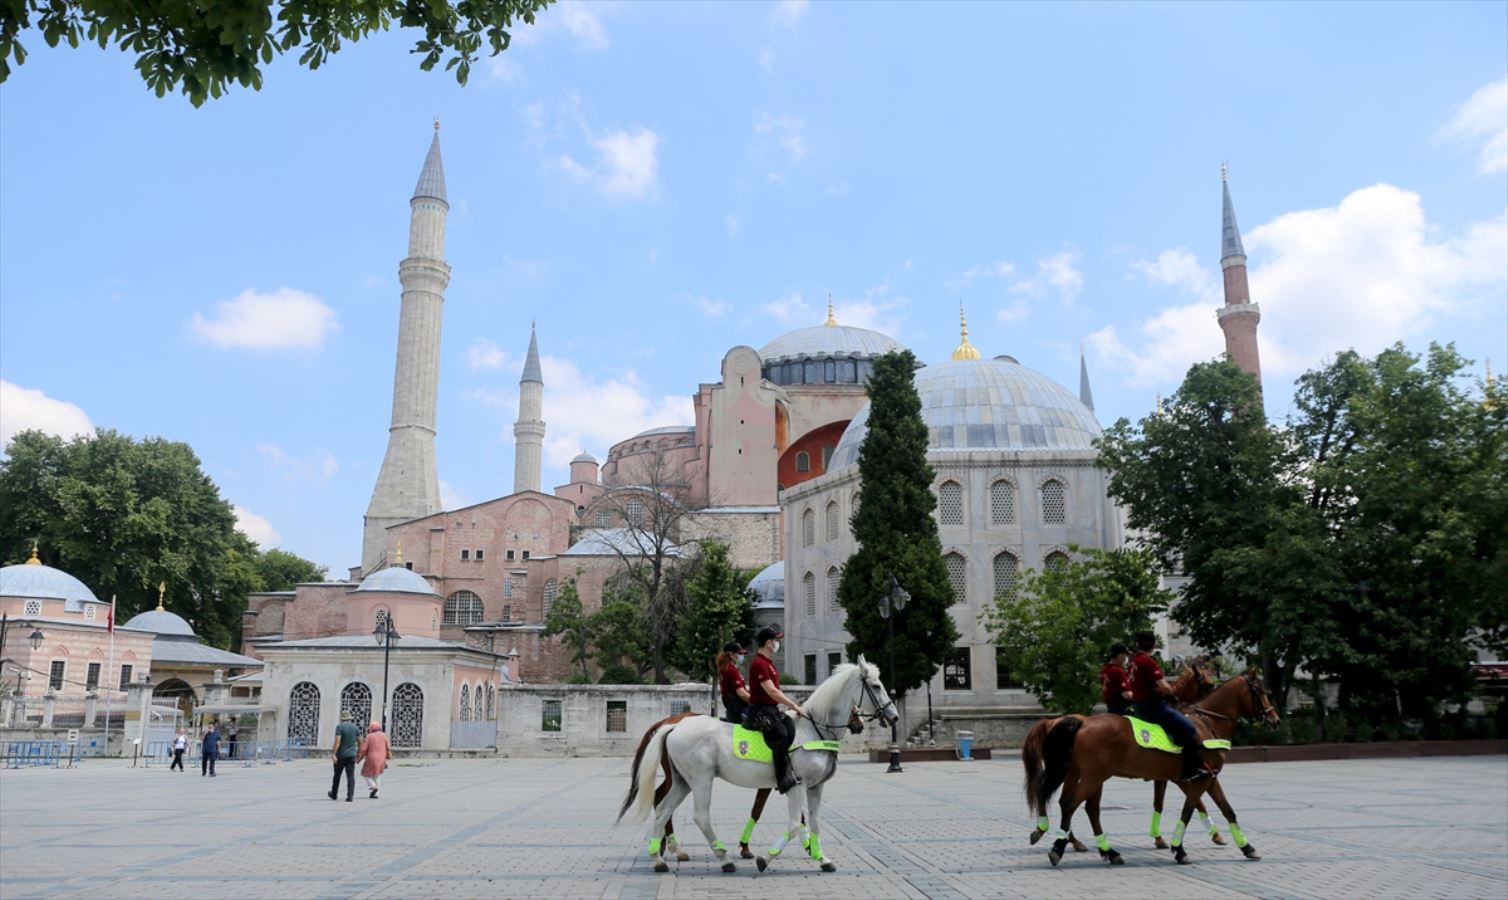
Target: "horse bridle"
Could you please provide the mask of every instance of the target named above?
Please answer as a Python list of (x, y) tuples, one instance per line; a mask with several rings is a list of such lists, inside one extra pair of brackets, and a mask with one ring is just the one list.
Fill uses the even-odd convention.
[[(1245, 681), (1251, 694), (1255, 711), (1248, 717), (1254, 720), (1259, 720), (1267, 718), (1269, 714), (1276, 714), (1275, 710), (1264, 691), (1259, 690), (1258, 679), (1254, 679), (1250, 673), (1244, 673), (1239, 677)], [(1213, 718), (1236, 721), (1237, 717), (1231, 716), (1207, 709), (1195, 703), (1192, 710)]]
[[(866, 716), (860, 707), (855, 707), (847, 722), (839, 723), (820, 722), (813, 718), (809, 719), (824, 739), (829, 739), (823, 733), (824, 727), (827, 731), (835, 733), (838, 728), (849, 728), (852, 721), (856, 718), (861, 722), (879, 720), (882, 716), (882, 706), (879, 702), (876, 694), (866, 678), (861, 676), (861, 684), (865, 695), (875, 710)], [(894, 704), (893, 699), (888, 705)]]

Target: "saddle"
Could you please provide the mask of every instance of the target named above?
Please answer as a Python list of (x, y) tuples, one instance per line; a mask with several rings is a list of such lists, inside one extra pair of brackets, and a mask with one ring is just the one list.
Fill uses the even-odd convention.
[[(1130, 724), (1137, 743), (1142, 748), (1180, 755), (1183, 749), (1170, 738), (1163, 726), (1131, 715), (1124, 716)], [(1211, 738), (1202, 740), (1202, 746), (1209, 750), (1231, 750), (1231, 741), (1222, 739)]]
[[(770, 765), (774, 765), (774, 752), (767, 742), (762, 732), (745, 728), (741, 725), (734, 725), (732, 733), (732, 753), (736, 759)], [(817, 751), (838, 752), (841, 746), (838, 741), (812, 740), (791, 748)]]

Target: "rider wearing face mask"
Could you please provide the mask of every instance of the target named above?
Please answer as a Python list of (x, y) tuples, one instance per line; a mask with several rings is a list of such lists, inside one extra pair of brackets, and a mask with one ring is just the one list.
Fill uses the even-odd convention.
[(750, 666), (749, 708), (744, 713), (744, 726), (761, 732), (772, 749), (778, 790), (783, 794), (800, 782), (789, 771), (788, 750), (795, 736), (795, 721), (779, 711), (783, 704), (795, 711), (798, 716), (804, 714), (801, 705), (780, 690), (779, 675), (773, 661), (774, 654), (778, 652), (783, 632), (772, 626), (765, 626), (756, 635), (756, 654)]
[(741, 670), (746, 654), (745, 649), (738, 641), (727, 643), (716, 659), (716, 667), (719, 676), (721, 695), (725, 710), (725, 720), (737, 724), (741, 723), (744, 710), (748, 703), (750, 694), (745, 683)]

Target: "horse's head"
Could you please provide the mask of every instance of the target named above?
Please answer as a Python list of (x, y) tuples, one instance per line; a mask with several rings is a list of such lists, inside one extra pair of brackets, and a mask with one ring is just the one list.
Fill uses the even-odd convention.
[(1199, 686), (1200, 696), (1206, 695), (1211, 692), (1217, 687), (1218, 683), (1207, 656), (1200, 655), (1192, 658), (1187, 665), (1194, 675)]
[(1242, 676), (1249, 688), (1249, 696), (1250, 710), (1242, 710), (1253, 719), (1260, 715), (1268, 725), (1277, 725), (1280, 721), (1280, 717), (1266, 693), (1262, 677), (1258, 668), (1253, 667)]
[(900, 718), (894, 702), (890, 697), (881, 680), (878, 667), (868, 663), (861, 654), (857, 661), (864, 699), (872, 705), (875, 715), (887, 726), (894, 725)]

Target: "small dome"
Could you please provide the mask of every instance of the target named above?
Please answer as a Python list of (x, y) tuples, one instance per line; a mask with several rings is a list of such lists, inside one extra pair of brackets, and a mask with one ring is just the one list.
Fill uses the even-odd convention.
[(136, 614), (123, 627), (163, 635), (194, 637), (195, 633), (187, 621), (179, 615), (160, 608)]
[(822, 359), (834, 357), (873, 358), (891, 351), (904, 349), (901, 344), (888, 336), (873, 330), (852, 326), (825, 324), (794, 330), (776, 338), (758, 350), (761, 361), (766, 364), (803, 359)]
[(100, 602), (85, 584), (70, 574), (37, 561), (34, 550), (32, 562), (0, 568), (0, 596), (11, 597), (49, 599), (61, 599), (65, 601), (65, 609), (74, 612), (81, 611), (83, 602)]
[[(1012, 361), (996, 360), (956, 360), (919, 369), (914, 377), (929, 438), (929, 452), (957, 450), (1091, 450), (1102, 430), (1090, 410), (1068, 389), (1047, 376)], [(830, 471), (856, 464), (860, 447), (867, 433), (868, 403), (852, 419), (835, 449)]]
[(376, 571), (366, 577), (355, 590), (365, 592), (370, 591), (377, 592), (408, 593), (438, 596), (428, 582), (422, 577), (404, 566), (394, 565)]
[(662, 435), (695, 433), (695, 425), (668, 425), (651, 428), (642, 431), (635, 435), (630, 439)]
[(587, 452), (582, 452), (573, 458), (570, 462), (572, 464), (583, 463), (598, 464), (596, 458), (591, 454)]
[(756, 597), (754, 604), (755, 609), (766, 609), (783, 608), (785, 591), (784, 578), (785, 565), (783, 560), (773, 563), (762, 570), (748, 583), (748, 588)]

